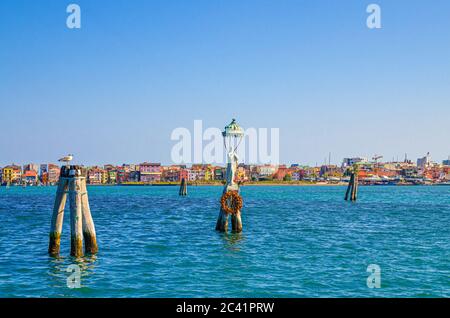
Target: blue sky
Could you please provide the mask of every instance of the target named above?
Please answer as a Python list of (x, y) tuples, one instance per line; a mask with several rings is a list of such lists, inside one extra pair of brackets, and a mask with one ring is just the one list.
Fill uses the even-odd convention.
[[(146, 0), (76, 1), (6, 0), (0, 2), (0, 107), (1, 111), (0, 164), (35, 162), (53, 162), (63, 154), (74, 153), (81, 163), (92, 164), (155, 161), (170, 163), (171, 131), (178, 126), (193, 129), (194, 119), (202, 119), (205, 127), (222, 127), (234, 117), (245, 127), (280, 127), (280, 161), (289, 163), (321, 164), (331, 151), (335, 164), (347, 156), (382, 154), (388, 159), (403, 158), (406, 152), (413, 159), (429, 151), (435, 160), (446, 159), (450, 153), (450, 2), (446, 0), (425, 1), (299, 0)], [(371, 30), (366, 27), (366, 7), (371, 3), (380, 4), (382, 11), (382, 30)], [(66, 27), (66, 6), (71, 3), (79, 3), (82, 13), (81, 30), (71, 30)]]

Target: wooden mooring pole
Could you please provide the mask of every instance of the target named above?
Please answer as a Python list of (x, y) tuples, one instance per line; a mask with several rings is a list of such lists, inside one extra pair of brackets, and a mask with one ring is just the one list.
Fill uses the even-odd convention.
[[(228, 215), (221, 207), (219, 214), (216, 225), (216, 231), (223, 232), (227, 232), (228, 230)], [(223, 192), (224, 195), (227, 191), (226, 187)]]
[(358, 180), (357, 171), (353, 171), (351, 175), (350, 179), (346, 192), (345, 196), (345, 200), (348, 201), (350, 198), (350, 201), (354, 202), (357, 200), (358, 188)]
[[(67, 197), (68, 183), (67, 179), (60, 179), (58, 184), (51, 223), (51, 227), (49, 237), (49, 247), (48, 251), (51, 256), (58, 256), (60, 251), (60, 241), (62, 230), (63, 221), (64, 215), (64, 210)], [(61, 168), (61, 173), (63, 170)]]
[(52, 256), (58, 256), (60, 251), (60, 240), (61, 236), (65, 205), (67, 197), (67, 193), (69, 194), (70, 212), (71, 244), (71, 256), (78, 257), (83, 256), (83, 237), (85, 242), (85, 252), (89, 254), (97, 253), (98, 249), (95, 228), (91, 214), (88, 199), (85, 172), (81, 166), (62, 166), (54, 206), (50, 232), (49, 253)]
[(182, 196), (186, 196), (187, 194), (187, 183), (185, 178), (182, 178), (179, 191), (179, 195)]
[(70, 178), (69, 181), (69, 190), (70, 212), (71, 243), (71, 256), (79, 257), (83, 256), (83, 238), (82, 227), (81, 192), (81, 182), (80, 178)]
[(91, 213), (89, 204), (87, 188), (86, 184), (86, 180), (84, 177), (81, 181), (81, 192), (82, 190), (81, 198), (83, 221), (82, 227), (85, 249), (85, 254), (94, 254), (98, 252), (98, 248), (97, 244), (95, 227)]
[(228, 232), (228, 217), (231, 213), (231, 219), (232, 233), (241, 233), (243, 228), (242, 223), (241, 213), (242, 203), (242, 198), (240, 194), (239, 186), (237, 184), (233, 184), (225, 187), (221, 200), (221, 207), (216, 225), (216, 230), (220, 232)]
[(232, 232), (234, 233), (238, 233), (242, 232), (243, 226), (242, 227), (241, 211), (238, 210), (236, 213), (231, 215)]
[(354, 178), (354, 174), (351, 174), (350, 178), (346, 192), (345, 196), (345, 200), (348, 201), (350, 193), (351, 193), (352, 189), (353, 182)]

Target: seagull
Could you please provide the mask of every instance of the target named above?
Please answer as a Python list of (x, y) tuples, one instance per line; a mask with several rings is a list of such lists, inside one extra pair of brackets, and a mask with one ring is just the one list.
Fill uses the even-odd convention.
[(71, 154), (68, 155), (63, 157), (58, 160), (60, 162), (65, 162), (67, 164), (71, 161), (73, 160), (73, 155)]

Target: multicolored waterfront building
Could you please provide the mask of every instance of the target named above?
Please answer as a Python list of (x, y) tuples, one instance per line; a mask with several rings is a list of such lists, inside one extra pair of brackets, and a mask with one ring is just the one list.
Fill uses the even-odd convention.
[[(307, 166), (298, 164), (286, 165), (255, 165), (239, 164), (235, 177), (237, 182), (243, 183), (250, 182), (286, 182), (331, 183), (348, 182), (349, 176), (348, 169), (357, 166), (359, 180), (363, 184), (438, 184), (450, 182), (450, 159), (437, 163), (432, 161), (430, 154), (428, 154), (414, 162), (405, 157), (405, 161), (378, 162), (378, 160), (370, 161), (363, 157), (345, 158), (340, 165), (325, 164), (320, 166)], [(87, 167), (87, 182), (92, 185), (113, 184), (152, 184), (162, 182), (180, 182), (183, 178), (187, 181), (197, 183), (222, 182), (226, 174), (226, 167), (208, 164), (178, 165), (171, 165), (165, 166), (160, 163), (151, 163), (145, 162), (140, 164), (123, 164), (119, 166), (108, 164), (101, 167), (97, 166)], [(7, 185), (13, 185), (17, 184), (28, 185), (40, 184), (47, 185), (54, 185), (58, 182), (60, 171), (60, 165), (50, 164), (28, 164), (21, 166), (13, 164), (0, 168), (0, 184)]]

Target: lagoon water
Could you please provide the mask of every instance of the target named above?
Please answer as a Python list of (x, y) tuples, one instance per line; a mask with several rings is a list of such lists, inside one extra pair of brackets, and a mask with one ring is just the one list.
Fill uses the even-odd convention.
[[(91, 209), (96, 226), (100, 251), (97, 255), (76, 260), (69, 256), (69, 214), (67, 208), (61, 244), (61, 256), (58, 260), (47, 256), (48, 234), (55, 191), (55, 187), (0, 187), (0, 297), (450, 297), (450, 187), (443, 186), (403, 187), (360, 187), (358, 203), (350, 203), (343, 200), (345, 187), (261, 186), (248, 186), (241, 188), (244, 201), (243, 217), (244, 231), (241, 235), (221, 234), (214, 232), (222, 187), (189, 187), (188, 197), (178, 197), (178, 187), (97, 187), (89, 187)], [(77, 264), (82, 267), (81, 289), (67, 288), (67, 266)], [(367, 288), (367, 266), (375, 263), (381, 267), (381, 289)]]

